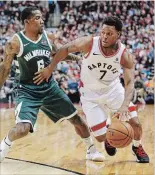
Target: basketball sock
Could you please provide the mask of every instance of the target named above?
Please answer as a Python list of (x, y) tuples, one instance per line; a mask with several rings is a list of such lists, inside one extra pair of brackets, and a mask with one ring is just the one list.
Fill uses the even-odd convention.
[(87, 149), (87, 151), (94, 152), (92, 153), (96, 152), (96, 148), (95, 147), (92, 139), (90, 135), (88, 138), (83, 138), (84, 143), (85, 142)]
[(135, 147), (139, 147), (140, 144), (141, 146), (141, 140), (133, 140), (133, 144)]
[(102, 149), (105, 150), (105, 141), (104, 141), (102, 142), (101, 143)]
[(11, 144), (13, 143), (9, 140), (8, 135), (4, 138), (4, 142), (9, 146), (13, 145)]

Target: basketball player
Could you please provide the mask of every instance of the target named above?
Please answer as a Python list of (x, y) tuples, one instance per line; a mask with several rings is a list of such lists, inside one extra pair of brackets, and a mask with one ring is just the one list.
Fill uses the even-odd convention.
[(47, 34), (44, 29), (44, 24), (41, 12), (37, 8), (33, 7), (29, 7), (24, 9), (21, 15), (21, 18), (24, 25), (24, 30), (14, 35), (10, 41), (6, 43), (5, 52), (5, 56), (4, 60), (0, 65), (0, 89), (5, 81), (8, 75), (13, 59), (16, 58), (15, 62), (17, 67), (16, 72), (17, 74), (15, 82), (16, 103), (15, 112), (16, 122), (16, 126), (10, 130), (8, 134), (2, 141), (0, 147), (0, 162), (5, 158), (12, 144), (12, 142), (27, 135), (29, 132), (33, 132), (33, 128), (35, 123), (37, 119), (37, 115), (40, 108), (47, 114), (49, 118), (55, 122), (61, 121), (67, 119), (73, 124), (77, 133), (85, 142), (87, 146), (87, 152), (86, 157), (88, 160), (103, 161), (103, 156), (96, 149), (90, 136), (90, 134), (86, 124), (82, 120), (77, 113), (77, 111), (71, 102), (68, 97), (58, 86), (51, 75), (48, 82), (44, 81), (39, 85), (34, 84), (33, 81), (34, 73), (47, 66), (50, 64), (50, 58), (52, 53), (52, 49), (50, 41), (54, 41), (56, 35), (52, 34)]
[[(124, 121), (128, 121), (134, 129), (134, 138), (133, 142), (132, 149), (137, 158), (137, 162), (142, 163), (149, 163), (149, 157), (145, 152), (141, 144), (142, 128), (137, 116), (136, 108), (131, 102), (132, 97), (134, 88), (134, 59), (133, 57), (126, 48), (119, 40), (123, 26), (122, 22), (119, 18), (112, 16), (104, 18), (102, 29), (99, 36), (95, 37), (91, 36), (82, 37), (75, 40), (61, 47), (48, 67), (36, 73), (36, 77), (34, 79), (34, 83), (40, 84), (44, 79), (48, 80), (51, 74), (58, 62), (66, 58), (67, 55), (72, 52), (80, 52), (84, 53), (81, 69), (81, 75), (82, 87), (80, 88), (81, 96), (81, 101), (83, 110), (86, 116), (87, 122), (94, 135), (99, 142), (104, 142), (107, 153), (111, 156), (116, 155), (116, 149), (109, 144), (105, 138), (105, 134), (107, 129), (106, 124), (109, 112), (115, 113), (115, 115), (119, 116), (119, 120)], [(121, 67), (123, 67), (123, 71), (125, 84), (125, 90), (122, 86), (119, 79), (120, 71)]]

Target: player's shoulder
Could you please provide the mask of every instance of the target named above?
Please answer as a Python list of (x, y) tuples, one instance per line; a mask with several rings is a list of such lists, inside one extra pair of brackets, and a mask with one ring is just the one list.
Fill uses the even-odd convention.
[(10, 52), (11, 50), (12, 52), (17, 54), (19, 50), (20, 46), (20, 42), (18, 37), (15, 33), (9, 40), (7, 40), (6, 44), (6, 48), (9, 48)]
[(122, 57), (123, 57), (127, 59), (129, 57), (133, 57), (132, 53), (128, 50), (130, 49), (127, 49), (125, 45), (123, 43), (124, 47), (124, 51), (122, 55)]
[(92, 37), (93, 44), (95, 42), (99, 42), (98, 41), (100, 37), (101, 36), (95, 36), (94, 35), (90, 36)]
[(17, 33), (13, 35), (7, 42), (8, 42), (15, 45), (15, 46), (19, 44), (20, 44), (19, 37), (18, 38)]
[(47, 35), (48, 39), (53, 40), (54, 38), (55, 37), (53, 32), (49, 32), (44, 30), (44, 34)]
[(97, 35), (98, 36), (94, 36), (92, 35), (94, 40), (97, 40), (101, 37)]
[(133, 67), (134, 63), (134, 57), (130, 51), (128, 50), (130, 49), (125, 48), (124, 52), (123, 52), (121, 60), (122, 60), (123, 64), (122, 65), (127, 68), (129, 68), (129, 69)]
[(122, 47), (126, 48), (126, 46), (123, 42), (119, 41), (118, 42)]

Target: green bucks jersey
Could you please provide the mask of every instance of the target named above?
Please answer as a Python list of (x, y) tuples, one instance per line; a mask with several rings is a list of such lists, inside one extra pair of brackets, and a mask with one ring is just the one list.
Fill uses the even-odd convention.
[(16, 57), (15, 62), (16, 68), (16, 72), (18, 76), (16, 76), (20, 82), (33, 82), (34, 74), (35, 73), (41, 69), (49, 65), (50, 63), (50, 58), (52, 50), (52, 48), (48, 39), (47, 36), (46, 32), (44, 30), (40, 37), (37, 41), (33, 41), (24, 35), (23, 31), (20, 32), (16, 34), (20, 42), (20, 50), (17, 56)]

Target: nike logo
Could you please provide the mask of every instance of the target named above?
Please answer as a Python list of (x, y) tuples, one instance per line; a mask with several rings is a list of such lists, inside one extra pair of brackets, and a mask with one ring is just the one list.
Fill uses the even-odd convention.
[(102, 54), (95, 53), (94, 51), (93, 55), (100, 55)]
[(119, 61), (113, 61), (114, 63), (118, 63), (119, 65)]
[(24, 46), (26, 46), (31, 43), (26, 43), (28, 44), (24, 44)]

